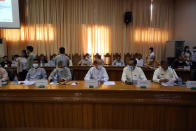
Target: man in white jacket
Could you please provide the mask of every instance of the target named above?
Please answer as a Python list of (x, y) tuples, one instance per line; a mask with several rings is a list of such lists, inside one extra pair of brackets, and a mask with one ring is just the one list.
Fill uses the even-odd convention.
[(102, 64), (102, 60), (101, 59), (97, 59), (96, 61), (95, 59), (94, 66), (95, 67), (91, 67), (85, 77), (84, 80), (88, 80), (95, 79), (102, 81), (100, 82), (105, 82), (109, 80), (109, 78), (105, 68), (104, 68)]
[(122, 79), (121, 77), (122, 82), (126, 83), (127, 84), (131, 85), (135, 82), (133, 81), (142, 80), (147, 80), (147, 79), (142, 69), (141, 68), (136, 66), (137, 62), (135, 59), (131, 58), (128, 63), (128, 67), (127, 65), (123, 70)]
[(159, 68), (155, 70), (153, 77), (153, 81), (159, 83), (164, 83), (172, 80), (173, 81), (177, 81), (178, 79), (178, 77), (174, 69), (168, 67), (168, 62), (166, 61), (161, 61), (161, 67), (159, 67)]

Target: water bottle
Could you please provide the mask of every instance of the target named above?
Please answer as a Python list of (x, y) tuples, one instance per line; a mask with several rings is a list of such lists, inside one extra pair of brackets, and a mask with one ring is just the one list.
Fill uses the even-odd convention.
[(54, 83), (58, 83), (59, 76), (58, 73), (57, 73), (54, 78)]
[(183, 85), (182, 78), (180, 76), (178, 79), (178, 85)]
[(18, 83), (18, 77), (16, 75), (14, 78), (14, 81), (17, 85)]

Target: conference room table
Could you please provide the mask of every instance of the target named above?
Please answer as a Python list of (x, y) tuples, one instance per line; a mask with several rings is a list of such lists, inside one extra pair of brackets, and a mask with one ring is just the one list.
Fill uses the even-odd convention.
[(50, 85), (40, 88), (33, 85), (14, 85), (10, 84), (0, 87), (0, 128), (55, 128), (78, 129), (116, 129), (123, 130), (127, 129), (151, 131), (151, 130), (162, 131), (192, 131), (196, 130), (196, 90), (192, 90), (182, 86), (166, 87), (152, 82), (149, 88), (142, 88), (132, 85), (126, 85), (119, 81), (115, 81), (115, 85), (107, 85), (101, 84), (100, 86), (92, 88), (86, 87), (84, 81), (72, 81), (66, 84)]

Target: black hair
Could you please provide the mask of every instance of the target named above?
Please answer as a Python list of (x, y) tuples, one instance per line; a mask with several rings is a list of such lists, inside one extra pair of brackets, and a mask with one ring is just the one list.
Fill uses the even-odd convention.
[(134, 58), (130, 58), (129, 61), (134, 61), (134, 65), (137, 65), (137, 60)]
[(117, 58), (121, 58), (121, 55), (117, 55), (116, 59)]
[(168, 61), (164, 60), (162, 60), (161, 63), (161, 65), (166, 64), (168, 64)]
[(153, 50), (153, 47), (148, 48), (153, 52), (154, 48)]
[(22, 50), (22, 56), (23, 54), (25, 58), (27, 58), (27, 54), (25, 50)]
[(8, 58), (8, 56), (3, 56), (3, 58)]
[(33, 52), (33, 47), (31, 46), (27, 46), (27, 50), (31, 52)]
[(185, 46), (184, 49), (184, 53), (188, 47), (189, 49), (189, 46)]
[(19, 57), (19, 55), (14, 55), (14, 59), (15, 58)]
[(34, 61), (38, 61), (39, 64), (40, 62), (40, 60), (36, 58), (37, 59), (32, 60)]
[(64, 62), (60, 61), (57, 63), (59, 67), (60, 64), (62, 67), (63, 63)]
[(59, 52), (61, 53), (59, 54), (64, 54), (65, 52), (65, 48), (64, 47), (60, 47)]
[(96, 59), (93, 63), (93, 65), (97, 65), (98, 63)]

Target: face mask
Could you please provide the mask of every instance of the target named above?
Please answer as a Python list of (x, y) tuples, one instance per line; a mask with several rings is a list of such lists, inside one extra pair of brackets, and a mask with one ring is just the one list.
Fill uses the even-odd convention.
[(63, 69), (64, 68), (57, 67), (57, 70), (61, 72)]
[(130, 66), (129, 64), (128, 69), (130, 70), (134, 70), (134, 66)]
[(98, 69), (101, 70), (103, 66), (101, 64), (100, 66), (99, 64)]
[(38, 68), (39, 65), (37, 64), (33, 64), (34, 69), (35, 68)]

